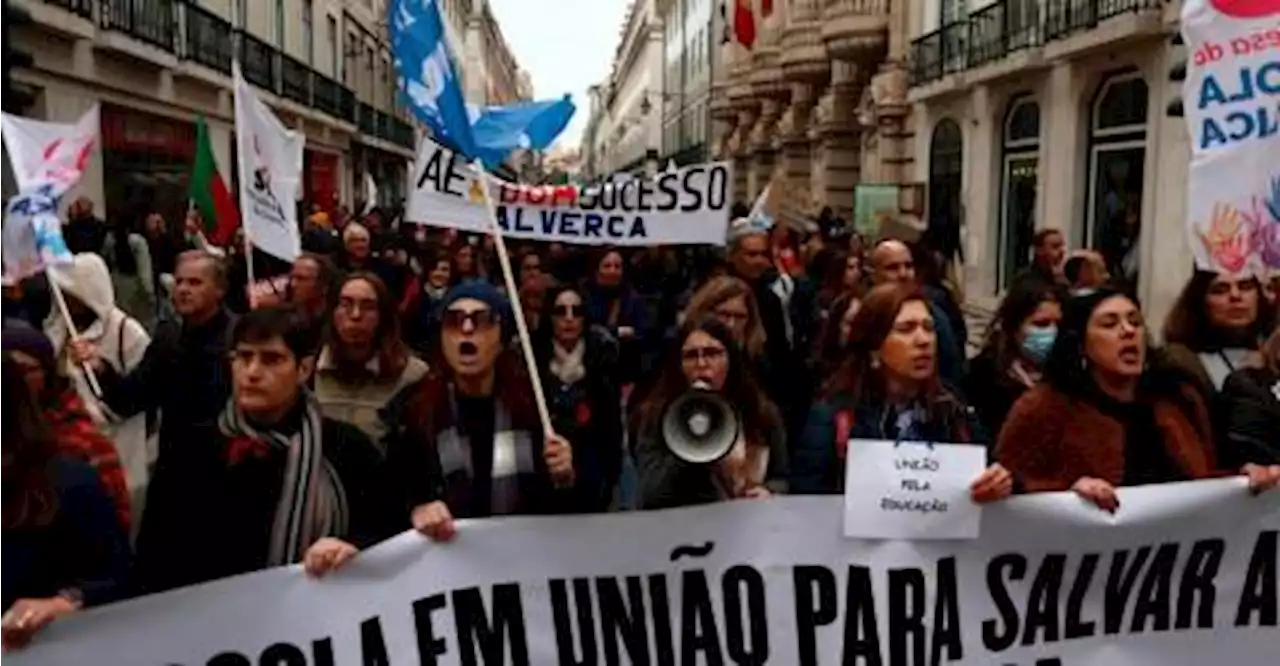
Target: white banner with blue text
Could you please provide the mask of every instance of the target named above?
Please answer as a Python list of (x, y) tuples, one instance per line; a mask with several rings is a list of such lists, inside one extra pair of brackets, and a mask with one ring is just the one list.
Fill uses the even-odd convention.
[[(505, 236), (542, 241), (594, 245), (645, 246), (663, 244), (699, 244), (724, 245), (731, 206), (732, 173), (729, 164), (717, 162), (690, 166), (644, 178), (586, 186), (571, 184), (549, 185), (525, 185), (485, 176), (497, 221)], [(426, 137), (420, 142), (406, 214), (407, 221), (487, 234), (492, 227), (479, 177), (467, 159)]]
[(359, 555), (342, 570), (321, 580), (309, 579), (296, 567), (270, 570), (120, 604), (54, 623), (25, 650), (4, 655), (8, 665), (191, 666), (387, 664), (538, 665), (648, 664), (933, 666), (940, 664), (1043, 666), (1117, 665), (1154, 666), (1276, 663), (1280, 492), (1251, 496), (1241, 478), (1123, 489), (1118, 512), (1106, 514), (1067, 492), (1016, 498), (985, 508), (979, 539), (960, 541), (870, 541), (843, 538), (840, 497), (790, 497), (648, 513), (463, 521), (454, 542), (437, 545), (409, 532)]

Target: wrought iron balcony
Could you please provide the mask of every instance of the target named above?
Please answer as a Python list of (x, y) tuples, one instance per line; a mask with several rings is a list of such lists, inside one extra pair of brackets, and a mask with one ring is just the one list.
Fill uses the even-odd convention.
[(101, 27), (105, 29), (124, 33), (134, 38), (170, 52), (174, 52), (178, 33), (177, 4), (176, 0), (101, 0), (99, 20)]
[(968, 21), (958, 21), (946, 25), (917, 39), (912, 41), (913, 58), (912, 75), (915, 83), (920, 84), (938, 79), (945, 75), (964, 69), (967, 58), (966, 51), (966, 44), (968, 37)]
[(376, 114), (374, 109), (368, 104), (362, 102), (358, 104), (358, 120), (357, 125), (360, 132), (367, 135), (376, 136)]
[(356, 100), (354, 92), (350, 89), (343, 86), (338, 86), (338, 109), (337, 117), (348, 122), (356, 123)]
[(341, 117), (340, 86), (336, 81), (320, 74), (316, 73), (313, 78), (313, 105), (319, 110), (331, 116)]
[(312, 72), (308, 66), (300, 61), (286, 55), (281, 55), (281, 84), (282, 94), (287, 98), (304, 105), (311, 105)]
[(412, 125), (405, 121), (393, 115), (388, 116), (389, 128), (388, 140), (398, 145), (411, 149), (415, 149), (415, 137)]
[(92, 18), (94, 0), (45, 0), (46, 4), (50, 4), (60, 7), (85, 18)]
[(965, 19), (947, 25), (913, 40), (911, 44), (913, 85), (918, 85), (939, 79), (945, 75), (995, 62), (1023, 49), (1066, 38), (1073, 34), (1093, 29), (1107, 19), (1124, 14), (1160, 10), (1162, 0), (1000, 0), (971, 14)]
[(248, 33), (239, 32), (239, 59), (243, 74), (247, 81), (259, 87), (272, 92), (278, 92), (277, 82), (279, 78), (279, 60), (277, 51), (274, 47)]
[(233, 47), (233, 30), (231, 24), (193, 2), (185, 5), (185, 39), (184, 57), (200, 64), (229, 75), (232, 71)]

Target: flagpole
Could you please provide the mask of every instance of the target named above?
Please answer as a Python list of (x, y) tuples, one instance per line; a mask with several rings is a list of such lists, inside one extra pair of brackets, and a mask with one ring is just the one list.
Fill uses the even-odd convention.
[(250, 310), (256, 309), (256, 285), (255, 280), (253, 258), (253, 247), (246, 224), (244, 228), (244, 254), (246, 259), (247, 279), (247, 297), (249, 301)]
[[(50, 270), (46, 267), (45, 272), (55, 303), (68, 330), (68, 337), (70, 341), (75, 342), (80, 340), (80, 335), (73, 321), (63, 293), (59, 284)], [(88, 362), (83, 362), (81, 366), (87, 381), (94, 395), (100, 399), (104, 396), (96, 374)]]
[(535, 400), (544, 434), (554, 434), (539, 372), (533, 352), (530, 335), (519, 298), (519, 294), (501, 227), (498, 222), (487, 181), (487, 173), (481, 160), (475, 160), (474, 167), (476, 169), (490, 222), (490, 231), (494, 239), (507, 291), (514, 303), (513, 308), (517, 331), (527, 370), (532, 383)]

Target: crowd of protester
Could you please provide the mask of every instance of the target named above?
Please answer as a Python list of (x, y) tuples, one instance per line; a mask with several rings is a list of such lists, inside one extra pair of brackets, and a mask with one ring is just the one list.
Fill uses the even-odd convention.
[[(273, 566), (299, 563), (315, 577), (337, 569), (363, 549), (409, 528), (437, 541), (457, 538), (456, 519), (662, 508), (783, 494), (841, 493), (846, 449), (863, 439), (916, 440), (988, 447), (990, 465), (972, 484), (973, 500), (992, 503), (1019, 492), (1072, 491), (1104, 511), (1118, 510), (1117, 487), (1240, 474), (1257, 493), (1280, 483), (1280, 338), (1275, 287), (1259, 278), (1195, 272), (1163, 325), (1161, 347), (1129, 285), (1114, 282), (1097, 252), (1068, 249), (1062, 232), (1039, 231), (1031, 265), (1014, 279), (972, 359), (960, 294), (928, 242), (860, 238), (826, 214), (817, 233), (765, 227), (737, 212), (724, 248), (598, 248), (511, 241), (517, 294), (505, 289), (491, 238), (405, 223), (379, 209), (361, 217), (313, 210), (303, 225), (303, 253), (292, 265), (244, 252), (240, 239), (214, 248), (194, 212), (175, 230), (156, 213), (137, 232), (97, 219), (88, 201), (76, 201), (64, 231), (76, 261), (51, 273), (65, 296), (75, 331), (68, 330), (39, 278), (6, 287), (4, 306), (4, 646), (19, 648), (48, 623), (82, 608)], [(741, 436), (724, 459), (694, 464), (674, 454), (661, 423), (670, 404), (695, 385), (721, 393), (741, 415)], [(526, 320), (552, 428), (544, 429), (516, 333), (516, 312)], [(264, 285), (245, 285), (250, 260)]]

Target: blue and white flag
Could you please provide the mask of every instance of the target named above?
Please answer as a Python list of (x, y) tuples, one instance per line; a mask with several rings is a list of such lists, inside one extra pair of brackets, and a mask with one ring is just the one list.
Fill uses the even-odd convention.
[(2, 249), (4, 282), (9, 283), (20, 281), (53, 265), (72, 262), (73, 256), (63, 238), (58, 209), (59, 199), (79, 181), (95, 149), (99, 131), (99, 109), (96, 105), (74, 124), (48, 122), (4, 114), (0, 118), (0, 128), (19, 191), (5, 206)]
[(476, 146), (472, 132), (471, 122), (445, 34), (444, 23), (436, 0), (393, 0), (389, 8), (389, 28), (393, 57), (401, 89), (410, 100), (415, 115), (426, 124), (434, 136), (468, 156), (476, 156)]
[(393, 0), (389, 10), (389, 25), (394, 61), (400, 86), (416, 116), (427, 125), (435, 139), (471, 159), (479, 159), (489, 168), (497, 166), (516, 150), (543, 150), (549, 147), (570, 121), (576, 109), (569, 97), (476, 109), (467, 106), (445, 34), (445, 26), (437, 0)]

